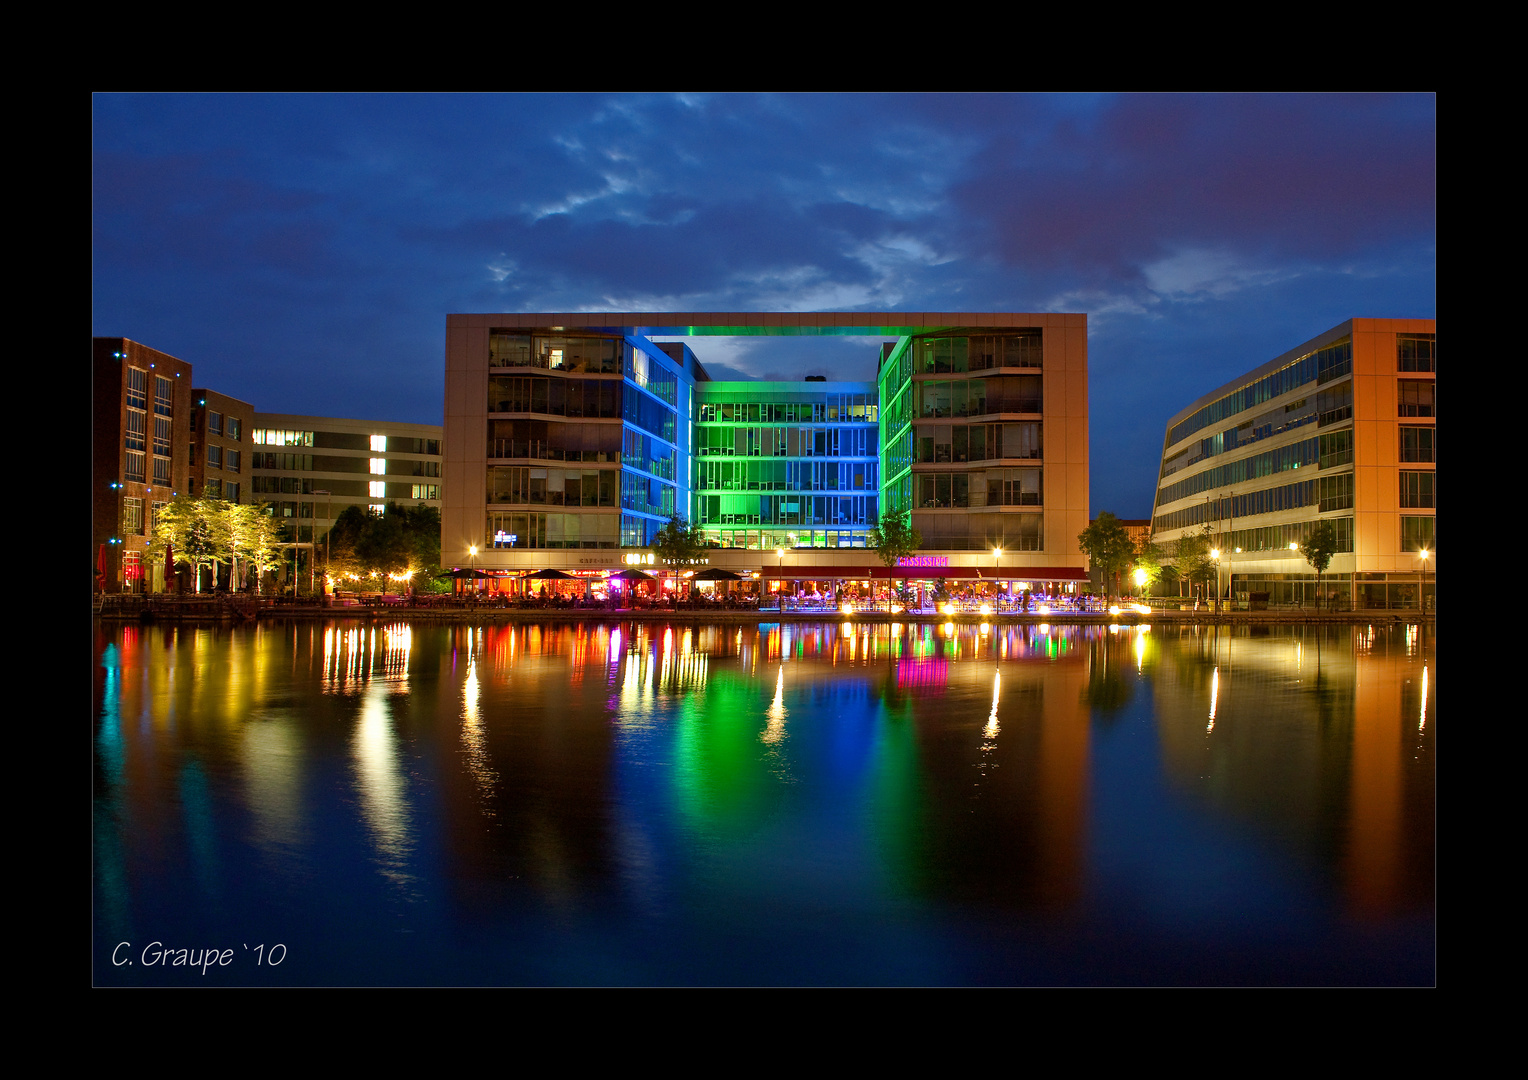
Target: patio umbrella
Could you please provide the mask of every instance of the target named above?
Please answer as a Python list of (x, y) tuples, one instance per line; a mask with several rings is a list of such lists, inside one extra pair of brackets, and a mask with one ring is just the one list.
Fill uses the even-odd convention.
[(742, 580), (741, 575), (719, 568), (709, 568), (695, 574), (691, 580), (696, 581), (718, 581), (729, 582)]
[(108, 566), (107, 544), (101, 544), (99, 548), (96, 572), (98, 587), (104, 589), (104, 585)]
[(637, 569), (629, 568), (609, 575), (608, 580), (612, 579), (632, 582), (649, 581), (654, 580), (654, 576)]
[(493, 576), (485, 572), (472, 569), (458, 569), (436, 575), (437, 579), (444, 579), (449, 578), (458, 580), (477, 579), (485, 579)]
[(523, 580), (572, 580), (576, 576), (554, 569), (546, 569), (533, 573), (524, 575)]
[(164, 577), (165, 591), (171, 591), (171, 584), (174, 580), (174, 566), (173, 549), (172, 545), (167, 542), (165, 560)]

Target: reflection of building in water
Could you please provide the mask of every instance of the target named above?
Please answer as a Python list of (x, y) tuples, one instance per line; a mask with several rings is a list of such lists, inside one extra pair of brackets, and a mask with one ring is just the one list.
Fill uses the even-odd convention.
[(1420, 589), (1431, 601), (1436, 560), (1435, 527), (1435, 321), (1428, 319), (1351, 319), (1195, 401), (1168, 421), (1153, 519), (1153, 539), (1167, 544), (1210, 528), (1221, 557), (1221, 594), (1243, 599), (1264, 594), (1272, 605), (1316, 605), (1316, 573), (1292, 545), (1305, 541), (1318, 521), (1331, 524), (1339, 547), (1322, 582), (1330, 600), (1363, 608), (1417, 608)]
[(1170, 782), (1249, 824), (1344, 887), (1355, 910), (1375, 912), (1425, 904), (1431, 900), (1432, 805), (1431, 736), (1422, 722), (1422, 692), (1406, 701), (1404, 688), (1421, 682), (1426, 665), (1406, 637), (1415, 627), (1354, 632), (1347, 627), (1298, 630), (1290, 634), (1253, 636), (1246, 628), (1181, 631), (1178, 643), (1197, 646), (1173, 651), (1174, 669), (1158, 670), (1153, 680), (1163, 765)]

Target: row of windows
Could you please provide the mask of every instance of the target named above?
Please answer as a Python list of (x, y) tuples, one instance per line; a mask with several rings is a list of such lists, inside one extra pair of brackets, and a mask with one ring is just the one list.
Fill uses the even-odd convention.
[(1435, 334), (1417, 334), (1415, 335), (1399, 335), (1397, 341), (1398, 351), (1397, 370), (1407, 372), (1436, 372), (1436, 349)]
[(1399, 505), (1403, 508), (1435, 508), (1435, 472), (1413, 472), (1403, 471), (1399, 473), (1400, 482)]
[(489, 458), (528, 458), (542, 460), (597, 462), (617, 462), (621, 461), (623, 426), (615, 424), (582, 424), (527, 420), (490, 420), (489, 425), (487, 452)]
[[(1318, 353), (1313, 352), (1205, 406), (1169, 430), (1167, 444), (1172, 445), (1200, 430), (1281, 396), (1315, 380), (1319, 369)], [(1350, 342), (1343, 342), (1328, 348), (1335, 349)]]
[[(1158, 505), (1163, 505), (1207, 491), (1308, 466), (1318, 462), (1320, 443), (1318, 439), (1311, 438), (1227, 464), (1208, 469), (1162, 488), (1158, 498)], [(1351, 456), (1351, 431), (1342, 433), (1348, 437), (1349, 458)]]
[(921, 418), (933, 418), (978, 416), (1008, 413), (1043, 413), (1043, 380), (1041, 376), (1011, 376), (968, 380), (918, 382), (914, 384), (914, 416)]
[[(241, 451), (230, 449), (225, 450), (221, 446), (209, 445), (206, 449), (206, 467), (210, 468), (223, 469), (233, 472), (241, 472)], [(189, 465), (196, 466), (196, 448), (193, 444), (189, 449)]]
[(1009, 424), (973, 425), (920, 425), (915, 428), (916, 463), (953, 463), (1011, 459), (1043, 459), (1042, 425), (1036, 421)]
[(726, 401), (710, 397), (698, 404), (698, 422), (777, 423), (876, 422), (878, 418), (878, 404), (872, 395), (830, 395), (820, 401)]
[(965, 337), (917, 338), (908, 350), (913, 374), (934, 373), (955, 373), (1003, 368), (1041, 368), (1043, 353), (1043, 332), (1039, 327), (1001, 335)]
[(503, 330), (491, 330), (489, 340), (490, 367), (531, 367), (572, 372), (621, 373), (623, 369), (623, 353), (628, 351), (622, 338), (580, 338), (521, 334)]
[(1158, 515), (1153, 520), (1153, 531), (1164, 531), (1199, 526), (1207, 523), (1310, 506), (1317, 501), (1316, 482), (1311, 480), (1246, 494), (1207, 500), (1176, 511)]
[(1043, 513), (1005, 513), (967, 514), (917, 512), (912, 515), (912, 524), (921, 533), (924, 548), (989, 551), (998, 547), (1006, 552), (1043, 550)]
[(637, 393), (617, 379), (553, 379), (541, 377), (489, 376), (488, 411), (502, 413), (536, 413), (559, 416), (619, 419), (622, 415), (622, 392)]
[[(241, 441), (242, 431), (242, 422), (240, 418), (230, 415), (226, 417), (226, 432), (224, 414), (209, 409), (206, 413), (206, 429), (208, 434), (224, 436), (237, 441)], [(191, 431), (196, 431), (198, 411), (194, 410), (191, 416)]]
[[(487, 533), (491, 547), (500, 549), (616, 548), (623, 535), (623, 518), (613, 513), (512, 513), (492, 512), (487, 515)], [(647, 540), (645, 535), (639, 544), (645, 546)], [(634, 531), (643, 532), (639, 523)]]
[(868, 530), (811, 529), (789, 530), (708, 528), (707, 535), (716, 546), (726, 548), (768, 551), (790, 551), (802, 548), (868, 548)]
[(617, 470), (581, 470), (509, 467), (496, 467), (488, 471), (488, 502), (499, 503), (580, 507), (615, 507), (619, 483)]
[[(1217, 534), (1217, 542), (1222, 548), (1239, 552), (1288, 551), (1291, 543), (1298, 545), (1307, 539), (1318, 522), (1313, 520), (1279, 525), (1238, 529)], [(1331, 525), (1335, 533), (1338, 552), (1351, 552), (1353, 548), (1353, 518), (1320, 519)]]
[(923, 509), (978, 508), (994, 506), (1041, 505), (1043, 501), (1042, 470), (1035, 469), (994, 469), (973, 473), (919, 473), (914, 475), (914, 487), (917, 497), (916, 508)]
[(667, 518), (676, 512), (676, 490), (674, 486), (661, 480), (623, 471), (621, 475), (621, 505), (623, 509), (656, 515)]
[(704, 495), (697, 498), (698, 522), (704, 525), (768, 525), (789, 526), (802, 525), (871, 526), (878, 521), (876, 496), (764, 495), (740, 495)]
[(776, 490), (780, 491), (839, 490), (877, 490), (878, 466), (876, 462), (826, 462), (763, 460), (698, 461), (696, 472), (697, 490)]
[(623, 452), (619, 459), (626, 467), (639, 469), (671, 482), (676, 479), (675, 470), (676, 452), (662, 442), (640, 432), (625, 428), (622, 441)]
[(695, 453), (702, 456), (771, 457), (873, 457), (877, 456), (878, 430), (873, 425), (817, 428), (778, 427), (700, 426), (695, 431)]

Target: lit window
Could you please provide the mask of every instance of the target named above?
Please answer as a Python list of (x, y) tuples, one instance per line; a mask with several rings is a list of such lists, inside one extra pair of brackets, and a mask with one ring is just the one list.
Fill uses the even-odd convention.
[(385, 497), (385, 482), (374, 481), (369, 483), (369, 496), (377, 498), (381, 498)]
[(370, 449), (375, 452), (385, 452), (387, 448), (387, 437), (384, 435), (372, 435), (370, 438)]
[(226, 424), (226, 433), (228, 437), (237, 440), (241, 440), (241, 423), (240, 419), (233, 417), (228, 417)]
[(381, 517), (384, 513), (384, 506), (377, 504), (370, 504), (368, 508), (369, 512), (375, 516)]
[(382, 458), (371, 458), (369, 471), (374, 475), (384, 475), (386, 472), (386, 460)]

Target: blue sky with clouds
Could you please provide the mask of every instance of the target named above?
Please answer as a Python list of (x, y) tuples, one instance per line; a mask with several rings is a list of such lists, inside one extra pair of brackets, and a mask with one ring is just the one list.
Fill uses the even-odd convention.
[[(444, 317), (448, 312), (619, 310), (1086, 311), (1090, 326), (1092, 509), (1148, 517), (1165, 420), (1192, 399), (1350, 317), (1435, 317), (1435, 101), (1431, 95), (1307, 96), (645, 95), (429, 96), (99, 95), (93, 101), (93, 333), (130, 337), (194, 363), (198, 381), (270, 411), (441, 423)], [(715, 377), (873, 377), (875, 340), (701, 339), (691, 343)]]

